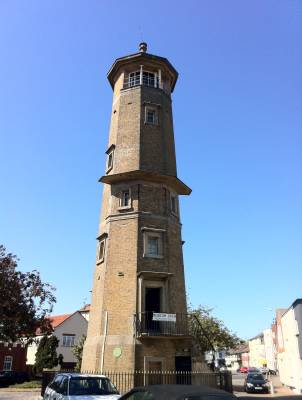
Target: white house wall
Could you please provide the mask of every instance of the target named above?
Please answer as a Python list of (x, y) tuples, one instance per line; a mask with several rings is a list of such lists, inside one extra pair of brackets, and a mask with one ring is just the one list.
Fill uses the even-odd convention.
[(281, 383), (293, 389), (295, 393), (302, 393), (302, 361), (299, 354), (298, 335), (299, 335), (298, 326), (297, 322), (295, 318), (295, 313), (293, 308), (291, 308), (281, 317), (281, 323), (282, 327), (284, 348), (284, 352), (278, 354), (278, 362), (280, 378)]
[[(75, 344), (77, 344), (83, 335), (87, 336), (87, 329), (88, 323), (86, 319), (82, 316), (80, 312), (76, 312), (64, 321), (57, 327), (55, 328), (53, 333), (59, 340), (59, 344), (56, 351), (58, 355), (61, 354), (63, 355), (63, 363), (75, 363), (76, 360), (72, 352), (72, 347), (67, 347), (63, 346), (63, 334), (75, 335)], [(27, 365), (35, 365), (35, 358), (38, 346), (38, 343), (34, 343), (27, 347)], [(37, 341), (43, 337), (40, 336), (35, 338)]]
[(75, 358), (72, 352), (72, 347), (63, 347), (63, 335), (66, 334), (75, 335), (75, 344), (77, 344), (83, 335), (87, 336), (87, 328), (88, 324), (86, 319), (78, 312), (73, 315), (67, 319), (54, 330), (54, 334), (59, 340), (59, 344), (57, 350), (57, 354), (62, 354), (64, 358), (63, 359), (64, 363), (76, 362)]

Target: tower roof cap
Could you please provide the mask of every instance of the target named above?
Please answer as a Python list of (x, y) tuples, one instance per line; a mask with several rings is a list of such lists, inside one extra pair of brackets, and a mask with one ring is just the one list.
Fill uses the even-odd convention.
[(139, 62), (142, 66), (144, 62), (153, 63), (159, 67), (163, 68), (170, 77), (171, 79), (171, 92), (173, 92), (178, 77), (178, 73), (171, 63), (166, 58), (151, 54), (147, 53), (147, 43), (143, 42), (139, 44), (139, 52), (122, 57), (116, 59), (107, 74), (108, 79), (112, 88), (114, 88), (116, 74), (122, 66), (136, 62)]

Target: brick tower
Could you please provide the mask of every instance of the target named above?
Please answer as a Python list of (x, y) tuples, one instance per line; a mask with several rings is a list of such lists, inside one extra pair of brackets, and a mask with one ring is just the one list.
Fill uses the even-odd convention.
[(113, 101), (105, 175), (100, 180), (104, 185), (93, 287), (91, 311), (81, 370), (106, 371), (126, 371), (138, 369), (153, 370), (189, 370), (191, 365), (191, 340), (187, 330), (187, 314), (178, 195), (190, 195), (191, 190), (177, 178), (171, 98), (178, 76), (177, 72), (167, 59), (147, 53), (147, 44), (142, 42), (137, 53), (116, 59), (107, 75), (113, 90)]

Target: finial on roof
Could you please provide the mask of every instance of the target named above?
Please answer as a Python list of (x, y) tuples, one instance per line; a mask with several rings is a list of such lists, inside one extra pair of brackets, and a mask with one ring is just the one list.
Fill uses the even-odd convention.
[(147, 50), (147, 43), (143, 42), (142, 41), (139, 45), (139, 50), (140, 52), (144, 52), (144, 54)]

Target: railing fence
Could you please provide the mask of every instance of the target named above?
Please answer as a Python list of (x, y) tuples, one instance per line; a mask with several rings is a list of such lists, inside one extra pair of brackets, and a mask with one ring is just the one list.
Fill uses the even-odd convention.
[[(206, 385), (215, 388), (221, 389), (233, 393), (232, 382), (232, 377), (230, 372), (213, 372), (191, 371), (141, 371), (121, 372), (109, 371), (100, 373), (99, 372), (86, 371), (82, 373), (93, 374), (101, 374), (107, 376), (115, 385), (121, 394), (126, 392), (134, 387), (156, 384), (187, 384)], [(67, 372), (71, 373), (75, 371), (43, 371), (41, 394), (43, 396), (47, 385), (49, 384), (57, 373)]]

